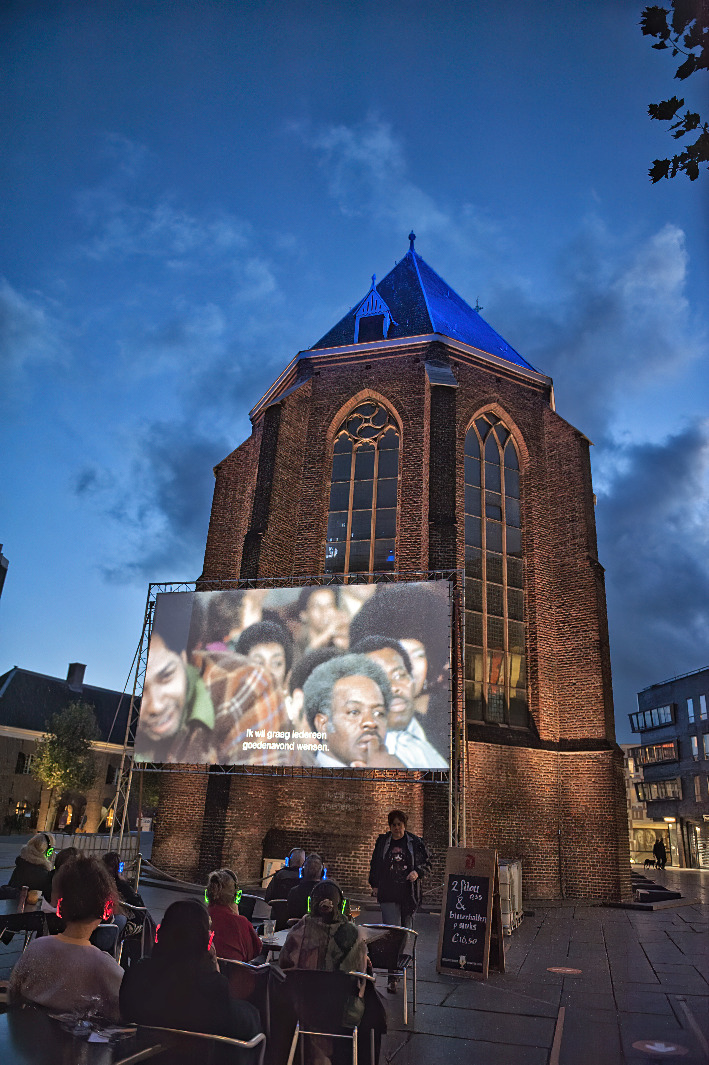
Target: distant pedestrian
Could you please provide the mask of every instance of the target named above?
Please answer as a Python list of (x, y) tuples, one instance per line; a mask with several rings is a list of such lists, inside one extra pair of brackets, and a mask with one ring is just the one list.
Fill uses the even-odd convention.
[(659, 837), (656, 841), (653, 847), (653, 854), (656, 860), (657, 868), (664, 870), (667, 860), (667, 854), (665, 844), (663, 840)]
[[(407, 816), (402, 810), (392, 810), (388, 816), (389, 832), (378, 835), (371, 861), (369, 879), (373, 895), (378, 899), (382, 914), (383, 923), (402, 927), (412, 927), (414, 914), (420, 905), (422, 896), (421, 880), (431, 869), (430, 857), (424, 841), (407, 830)], [(397, 984), (396, 977), (390, 973), (388, 991), (395, 993)]]

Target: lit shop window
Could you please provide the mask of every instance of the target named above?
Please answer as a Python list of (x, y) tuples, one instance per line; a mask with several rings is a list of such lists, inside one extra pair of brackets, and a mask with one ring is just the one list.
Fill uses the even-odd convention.
[(521, 539), (519, 458), (509, 432), (495, 414), (488, 413), (471, 424), (465, 438), (465, 551), (466, 555), (465, 604), (465, 640), (466, 714), (468, 719), (523, 726), (528, 726), (528, 705), (526, 676), (524, 582)]
[(360, 404), (348, 417), (336, 437), (333, 454), (325, 565), (325, 572), (345, 574), (395, 570), (395, 542), (396, 536), (399, 451), (399, 436), (393, 416), (380, 404), (372, 401)]
[(665, 743), (650, 745), (644, 747), (632, 748), (630, 753), (635, 759), (638, 765), (643, 766), (661, 762), (674, 761), (678, 759), (678, 754), (675, 741), (670, 741)]
[(643, 782), (635, 784), (637, 798), (641, 801), (651, 801), (661, 799), (682, 799), (682, 783), (680, 778), (655, 782)]

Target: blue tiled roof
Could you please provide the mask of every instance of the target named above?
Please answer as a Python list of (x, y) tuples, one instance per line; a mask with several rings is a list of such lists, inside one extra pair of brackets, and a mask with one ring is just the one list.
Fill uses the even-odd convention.
[[(390, 310), (393, 320), (388, 332), (388, 339), (439, 333), (525, 368), (536, 369), (514, 349), (427, 264), (412, 248), (375, 287)], [(356, 305), (334, 327), (312, 346), (312, 350), (348, 345), (354, 343)]]

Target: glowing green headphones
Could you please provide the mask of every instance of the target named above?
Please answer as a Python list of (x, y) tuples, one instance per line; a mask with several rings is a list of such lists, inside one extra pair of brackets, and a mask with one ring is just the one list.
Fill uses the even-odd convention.
[[(344, 915), (346, 909), (348, 904), (348, 900), (343, 896), (342, 897), (340, 912)], [(311, 901), (311, 896), (309, 896), (307, 902), (307, 912), (312, 914)]]
[[(235, 891), (234, 903), (238, 906), (241, 901), (243, 894), (242, 889), (238, 887), (238, 883), (234, 874), (229, 870), (225, 870), (232, 879), (236, 890)], [(204, 898), (205, 904), (209, 905), (208, 890), (208, 885), (205, 891)]]

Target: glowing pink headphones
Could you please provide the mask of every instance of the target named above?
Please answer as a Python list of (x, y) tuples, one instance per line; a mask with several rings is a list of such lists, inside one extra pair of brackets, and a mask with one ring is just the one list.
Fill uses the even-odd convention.
[[(102, 921), (105, 922), (109, 920), (112, 916), (114, 911), (112, 899), (108, 899), (105, 904), (102, 916)], [(63, 897), (58, 899), (56, 913), (57, 917), (61, 918), (61, 904), (63, 900)]]

